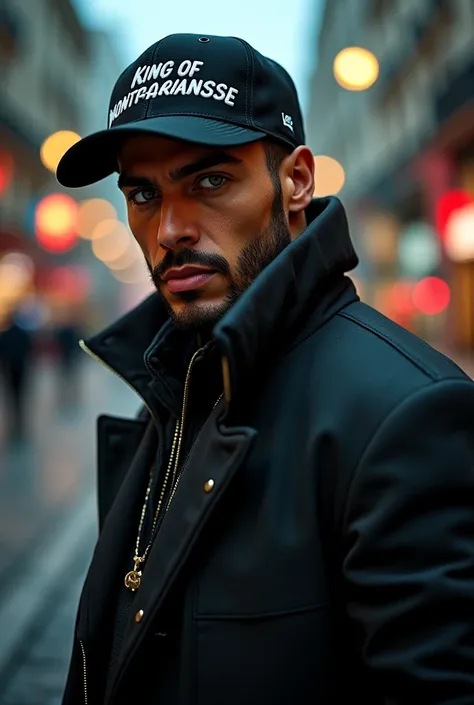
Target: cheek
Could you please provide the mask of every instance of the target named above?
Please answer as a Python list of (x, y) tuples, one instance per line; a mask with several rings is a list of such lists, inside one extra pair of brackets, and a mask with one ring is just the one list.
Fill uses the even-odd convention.
[(155, 225), (152, 218), (143, 217), (143, 214), (138, 214), (129, 208), (128, 217), (129, 228), (148, 262), (155, 261), (157, 253), (156, 223)]
[(270, 225), (273, 200), (273, 192), (268, 192), (267, 189), (255, 188), (251, 193), (246, 192), (245, 196), (233, 199), (229, 209), (222, 216), (219, 229), (221, 235), (218, 244), (231, 266), (235, 264), (243, 247), (256, 238)]

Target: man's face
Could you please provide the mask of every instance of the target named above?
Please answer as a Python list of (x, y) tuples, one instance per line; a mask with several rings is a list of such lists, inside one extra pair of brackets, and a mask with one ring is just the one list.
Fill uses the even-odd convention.
[(130, 228), (143, 252), (154, 284), (166, 303), (175, 322), (181, 328), (197, 328), (214, 325), (258, 275), (292, 239), (283, 207), (280, 185), (273, 184), (267, 166), (263, 144), (259, 142), (236, 148), (209, 148), (154, 136), (131, 137), (123, 146), (119, 159), (120, 170), (119, 185), (126, 198)]

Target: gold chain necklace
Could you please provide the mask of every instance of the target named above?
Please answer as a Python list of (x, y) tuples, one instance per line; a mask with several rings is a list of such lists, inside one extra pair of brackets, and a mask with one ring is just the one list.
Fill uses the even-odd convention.
[(140, 587), (142, 574), (140, 567), (145, 562), (153, 542), (154, 536), (156, 529), (174, 460), (179, 436), (180, 424), (178, 420), (175, 427), (171, 452), (170, 457), (157, 506), (153, 520), (150, 539), (143, 553), (140, 556), (140, 548), (141, 536), (147, 508), (151, 491), (153, 478), (153, 473), (150, 473), (150, 480), (149, 480), (141, 513), (135, 547), (135, 554), (133, 558), (133, 569), (127, 573), (124, 580), (125, 586), (133, 592)]
[[(172, 486), (167, 504), (165, 508), (166, 513), (175, 494), (182, 472), (177, 476), (180, 453), (182, 444), (184, 424), (187, 406), (191, 370), (196, 357), (201, 354), (203, 350), (198, 350), (193, 356), (189, 365), (185, 381), (181, 419), (176, 422), (170, 456), (153, 521), (150, 538), (144, 552), (140, 554), (141, 535), (153, 482), (153, 473), (151, 473), (146, 492), (140, 518), (133, 560), (133, 569), (126, 574), (124, 581), (126, 587), (133, 592), (140, 587), (142, 576), (141, 566), (145, 563), (153, 543), (158, 524), (170, 477), (172, 477)], [(222, 393), (214, 405), (213, 410), (222, 398)]]

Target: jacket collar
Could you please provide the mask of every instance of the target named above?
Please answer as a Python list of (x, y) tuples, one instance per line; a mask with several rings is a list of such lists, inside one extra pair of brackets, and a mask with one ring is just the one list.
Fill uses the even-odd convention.
[[(260, 367), (265, 365), (269, 357), (273, 359), (298, 343), (322, 325), (338, 310), (357, 298), (353, 284), (343, 275), (359, 263), (350, 238), (345, 211), (340, 201), (334, 197), (313, 200), (307, 210), (308, 227), (265, 268), (216, 326), (213, 335), (222, 356), (224, 384), (227, 401), (234, 400), (245, 381), (254, 376)], [(140, 395), (149, 408), (153, 408), (154, 400), (150, 382), (153, 372), (150, 368), (150, 358), (163, 351), (167, 352), (167, 360), (171, 362), (173, 348), (180, 351), (182, 360), (185, 341), (189, 348), (189, 338), (171, 328), (166, 309), (158, 294), (153, 294), (133, 310), (99, 334), (84, 343), (83, 348), (113, 370)], [(161, 358), (159, 366), (165, 388), (179, 373), (165, 375), (164, 370), (170, 369)]]

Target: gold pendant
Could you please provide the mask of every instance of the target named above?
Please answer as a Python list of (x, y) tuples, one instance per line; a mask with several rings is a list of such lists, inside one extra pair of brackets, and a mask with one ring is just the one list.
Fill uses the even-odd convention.
[(138, 570), (139, 567), (143, 560), (142, 558), (135, 556), (133, 560), (134, 564), (134, 568), (126, 574), (124, 581), (126, 587), (133, 592), (137, 590), (140, 586), (141, 582), (142, 572)]
[(142, 572), (133, 570), (127, 573), (125, 577), (124, 582), (126, 587), (133, 592), (137, 590), (140, 586), (141, 582), (141, 578)]

